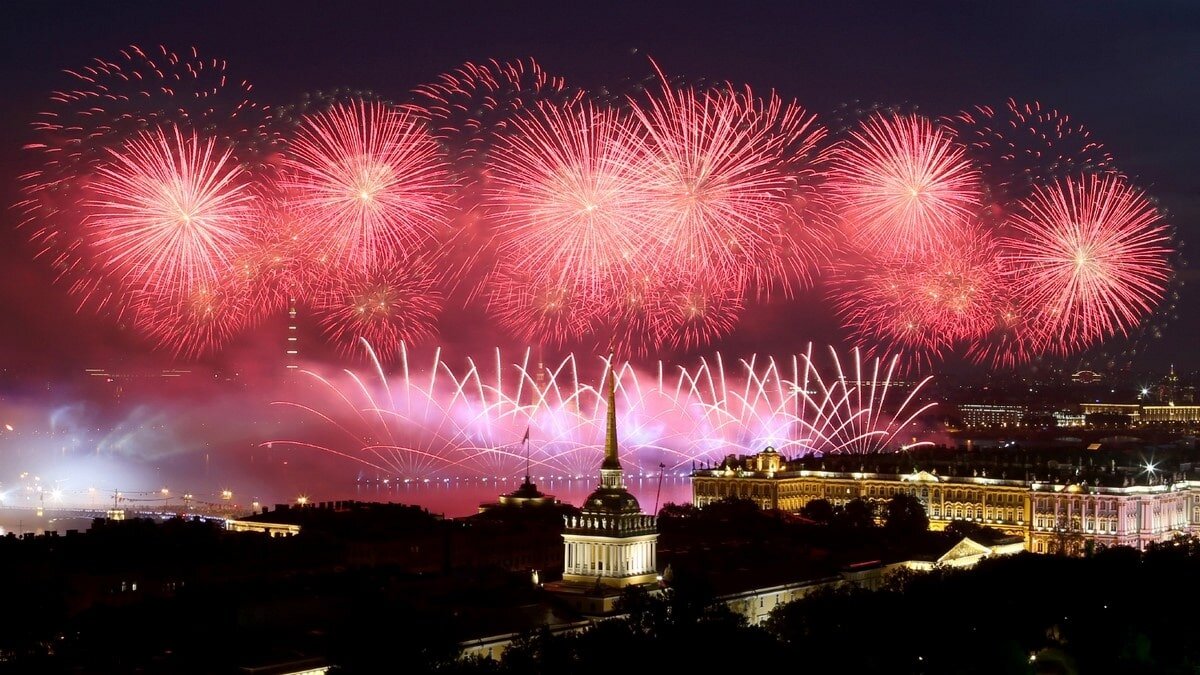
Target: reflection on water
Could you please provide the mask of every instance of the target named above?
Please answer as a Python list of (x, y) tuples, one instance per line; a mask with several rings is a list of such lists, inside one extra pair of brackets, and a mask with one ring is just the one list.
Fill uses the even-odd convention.
[[(360, 482), (349, 492), (334, 496), (321, 495), (319, 499), (355, 499), (363, 501), (386, 501), (420, 505), (434, 513), (440, 513), (447, 517), (459, 517), (476, 513), (480, 504), (495, 501), (499, 495), (516, 489), (523, 481), (520, 477), (499, 480), (455, 479), (402, 483)], [(639, 501), (643, 510), (648, 513), (668, 503), (687, 503), (691, 501), (691, 482), (688, 476), (664, 476), (660, 482), (658, 476), (626, 476), (626, 486)], [(576, 479), (548, 478), (542, 480), (534, 475), (533, 480), (541, 491), (555, 496), (558, 500), (578, 506), (597, 486), (599, 478), (589, 477)]]

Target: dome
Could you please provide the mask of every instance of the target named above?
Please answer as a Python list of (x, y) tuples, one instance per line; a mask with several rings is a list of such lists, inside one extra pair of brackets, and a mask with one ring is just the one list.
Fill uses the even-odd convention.
[(626, 490), (601, 487), (589, 495), (582, 506), (584, 512), (601, 512), (618, 514), (631, 513), (640, 513), (640, 506), (636, 498)]

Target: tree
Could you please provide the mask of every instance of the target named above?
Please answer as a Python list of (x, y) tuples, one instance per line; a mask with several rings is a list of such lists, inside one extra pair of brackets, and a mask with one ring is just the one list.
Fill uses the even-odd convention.
[(945, 528), (945, 532), (959, 538), (969, 538), (979, 543), (986, 544), (996, 541), (1006, 536), (1002, 531), (980, 524), (962, 520), (953, 520)]
[(928, 531), (929, 521), (922, 503), (915, 497), (908, 494), (899, 493), (892, 496), (886, 505), (885, 512), (885, 529), (900, 534), (908, 535), (917, 534)]
[(870, 504), (863, 500), (856, 498), (846, 503), (839, 511), (836, 522), (842, 526), (852, 528), (869, 528), (875, 526), (874, 511)]
[(823, 524), (829, 524), (834, 520), (835, 514), (834, 508), (830, 502), (824, 499), (815, 499), (808, 502), (801, 510), (801, 515), (806, 518), (815, 522)]

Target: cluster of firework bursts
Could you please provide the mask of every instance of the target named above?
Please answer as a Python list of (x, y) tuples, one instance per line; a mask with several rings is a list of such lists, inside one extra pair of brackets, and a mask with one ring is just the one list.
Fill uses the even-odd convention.
[(695, 366), (644, 372), (610, 357), (597, 368), (570, 355), (555, 366), (535, 362), (527, 349), (517, 363), (506, 363), (499, 349), (492, 364), (468, 361), (466, 369), (450, 367), (436, 351), (428, 364), (412, 361), (402, 344), (397, 372), (389, 376), (368, 346), (375, 370), (370, 376), (347, 370), (344, 377), (331, 378), (303, 370), (314, 382), (304, 399), (278, 403), (303, 417), (305, 440), (275, 439), (264, 446), (318, 450), (358, 462), (386, 477), (406, 479), (452, 476), (511, 477), (529, 465), (558, 477), (591, 476), (604, 450), (607, 378), (615, 376), (623, 464), (630, 469), (651, 472), (689, 469), (692, 464), (718, 461), (729, 454), (750, 454), (771, 446), (788, 457), (812, 454), (870, 454), (912, 445), (927, 431), (920, 416), (936, 405), (923, 397), (928, 377), (916, 382), (894, 380), (899, 360), (867, 359), (857, 349), (844, 358), (835, 351), (814, 354), (813, 347), (785, 361), (751, 356), (728, 368), (720, 354)]
[(730, 84), (695, 86), (658, 75), (621, 96), (576, 90), (530, 61), (466, 65), (418, 88), (399, 106), (362, 92), (334, 92), (285, 109), (257, 105), (220, 60), (133, 48), (78, 70), (35, 125), (42, 164), (23, 177), (30, 236), (85, 308), (110, 313), (181, 356), (208, 353), (266, 317), (300, 304), (310, 309), (329, 338), (348, 351), (366, 337), (384, 361), (397, 361), (401, 344), (434, 337), (441, 312), (474, 302), (518, 339), (548, 345), (615, 349), (622, 357), (701, 347), (734, 330), (747, 306), (775, 295), (794, 296), (820, 284), (855, 340), (868, 349), (903, 354), (906, 366), (960, 353), (993, 365), (1014, 366), (1045, 354), (1066, 356), (1133, 329), (1161, 301), (1170, 277), (1171, 236), (1153, 202), (1116, 170), (1112, 159), (1082, 126), (1037, 104), (981, 107), (939, 119), (878, 109), (832, 131), (798, 103)]

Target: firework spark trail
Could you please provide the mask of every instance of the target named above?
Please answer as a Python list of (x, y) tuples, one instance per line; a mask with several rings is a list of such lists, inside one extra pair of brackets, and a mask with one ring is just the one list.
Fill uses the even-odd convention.
[(237, 251), (249, 243), (250, 217), (255, 199), (240, 167), (230, 161), (230, 152), (216, 152), (213, 140), (203, 141), (194, 135), (185, 138), (177, 129), (170, 136), (161, 130), (138, 137), (113, 154), (111, 163), (97, 168), (97, 177), (91, 188), (96, 197), (85, 204), (88, 239), (105, 267), (119, 270), (124, 281), (134, 291), (152, 291), (163, 296), (175, 293), (186, 295), (199, 286), (215, 284), (228, 275)]
[(531, 270), (547, 282), (599, 294), (608, 294), (613, 281), (656, 262), (637, 260), (641, 252), (653, 247), (657, 234), (650, 215), (653, 207), (645, 182), (632, 124), (615, 111), (584, 104), (562, 107), (543, 104), (528, 114), (515, 117), (507, 133), (490, 155), (488, 198), (500, 239), (496, 250), (506, 269)]
[(1036, 102), (1022, 104), (1010, 98), (1003, 107), (978, 106), (941, 120), (958, 141), (966, 145), (968, 153), (980, 169), (992, 198), (1004, 210), (1015, 201), (1027, 197), (1034, 187), (1045, 185), (1055, 180), (1079, 176), (1087, 173), (1113, 171), (1113, 158), (1103, 145), (1094, 139), (1088, 129), (1065, 114)]
[(402, 342), (431, 337), (441, 308), (482, 304), (498, 325), (523, 342), (640, 356), (706, 347), (736, 330), (747, 309), (777, 293), (789, 298), (826, 274), (839, 318), (868, 353), (898, 353), (902, 372), (954, 353), (1006, 368), (1048, 355), (1071, 357), (1168, 310), (1171, 243), (1158, 211), (1118, 173), (1108, 152), (1077, 120), (1036, 103), (972, 108), (937, 121), (879, 106), (836, 112), (820, 122), (796, 102), (729, 83), (701, 84), (669, 80), (653, 62), (654, 76), (621, 92), (574, 89), (530, 60), (469, 63), (414, 91), (414, 100), (396, 107), (362, 91), (328, 90), (299, 105), (275, 109), (253, 103), (250, 84), (231, 77), (221, 59), (133, 47), (66, 72), (69, 84), (53, 94), (27, 148), (41, 165), (20, 175), (22, 218), (36, 250), (83, 308), (117, 316), (158, 347), (188, 358), (213, 352), (262, 319), (304, 303), (320, 317), (327, 337), (346, 351), (361, 337), (372, 339), (383, 361), (402, 360)]
[(355, 101), (307, 116), (291, 142), (283, 185), (289, 191), (291, 205), (305, 221), (307, 238), (329, 251), (331, 265), (340, 268), (367, 268), (428, 248), (447, 215), (452, 181), (437, 143), (413, 114), (376, 102)]
[[(675, 89), (663, 77), (660, 90), (641, 100), (631, 99), (633, 113), (644, 135), (644, 179), (659, 213), (655, 221), (664, 248), (659, 257), (678, 268), (700, 268), (722, 283), (744, 289), (753, 278), (749, 272), (757, 267), (778, 271), (780, 262), (772, 245), (778, 240), (791, 183), (778, 162), (785, 136), (775, 132), (775, 126), (757, 116), (763, 110), (749, 94), (728, 89), (702, 92), (690, 87)], [(794, 135), (804, 135), (812, 123), (802, 112), (784, 112), (777, 106), (766, 109), (790, 117), (781, 125)]]
[(1035, 191), (1014, 216), (1012, 227), (1022, 236), (1004, 240), (1012, 266), (1014, 292), (1026, 315), (1037, 315), (1044, 330), (1045, 349), (1060, 354), (1070, 353), (1116, 333), (1125, 333), (1161, 299), (1170, 276), (1168, 234), (1154, 206), (1140, 192), (1115, 175), (1089, 175), (1079, 179), (1069, 179)]
[(372, 345), (375, 357), (391, 362), (398, 358), (402, 343), (422, 342), (432, 336), (442, 297), (437, 287), (437, 276), (424, 262), (413, 260), (373, 266), (368, 269), (342, 274), (332, 285), (321, 292), (314, 304), (318, 322), (326, 336), (344, 353), (354, 353), (361, 338)]
[[(453, 370), (436, 351), (424, 376), (413, 373), (404, 348), (402, 375), (389, 381), (377, 359), (375, 384), (347, 370), (350, 386), (343, 387), (317, 373), (307, 373), (319, 383), (320, 403), (281, 402), (328, 426), (328, 439), (274, 440), (271, 444), (328, 450), (399, 478), (418, 479), (456, 475), (516, 475), (525, 459), (517, 441), (528, 427), (535, 437), (530, 463), (555, 475), (578, 476), (590, 474), (603, 449), (605, 405), (602, 389), (581, 378), (574, 354), (541, 373), (530, 367), (530, 352), (507, 367), (498, 349), (492, 373), (468, 358), (466, 370)], [(852, 370), (843, 372), (840, 357), (830, 349), (831, 377), (822, 378), (811, 348), (791, 360), (790, 373), (771, 357), (742, 359), (736, 372), (727, 372), (721, 354), (692, 368), (678, 367), (672, 379), (661, 362), (655, 374), (641, 373), (628, 364), (603, 359), (598, 383), (615, 367), (625, 461), (638, 471), (664, 464), (673, 471), (696, 461), (714, 461), (732, 453), (754, 452), (770, 445), (788, 454), (829, 453), (872, 453), (893, 450), (900, 434), (914, 431), (914, 421), (935, 404), (916, 404), (929, 378), (901, 385), (894, 382), (897, 361), (865, 360), (856, 350)], [(901, 402), (890, 401), (888, 394), (900, 387), (909, 391)]]
[(829, 189), (836, 200), (848, 235), (857, 248), (868, 250), (885, 250), (897, 255), (918, 253), (932, 247), (952, 229), (973, 216), (980, 203), (981, 187), (977, 173), (966, 159), (964, 149), (949, 139), (947, 134), (922, 116), (875, 116), (868, 119), (835, 149), (829, 174)]

